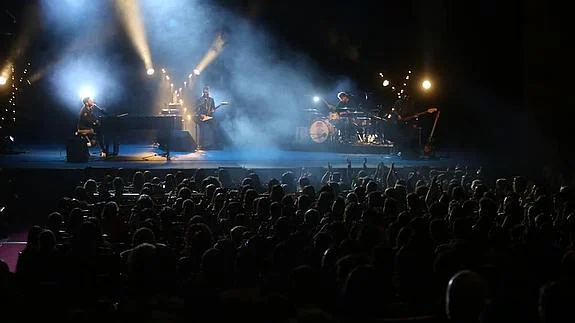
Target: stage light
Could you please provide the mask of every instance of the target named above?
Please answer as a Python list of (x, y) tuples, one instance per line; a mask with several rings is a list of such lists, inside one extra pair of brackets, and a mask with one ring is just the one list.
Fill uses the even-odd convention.
[(81, 99), (88, 97), (94, 99), (94, 91), (92, 87), (88, 86), (85, 86), (80, 89), (79, 94)]
[(408, 80), (409, 80), (409, 75), (407, 75), (405, 79)]
[(430, 89), (432, 85), (430, 81), (428, 80), (424, 80), (422, 83), (422, 87), (424, 90), (428, 90)]
[(163, 68), (162, 67), (161, 71), (164, 75), (166, 72), (167, 71)]
[(148, 68), (146, 72), (148, 76), (149, 75), (150, 76), (154, 74), (155, 72), (156, 71), (152, 68)]
[(384, 78), (383, 73), (379, 73), (380, 77), (382, 77), (383, 79), (383, 76)]
[(386, 87), (388, 86), (390, 82), (388, 80), (384, 80), (383, 82), (383, 86)]
[(189, 74), (188, 77), (189, 78), (191, 79), (193, 76), (193, 74)]
[(413, 71), (409, 70), (408, 73), (411, 74), (412, 72)]
[(316, 103), (320, 101), (320, 97), (318, 96), (314, 96), (313, 99), (314, 102)]
[(200, 74), (200, 70), (196, 69), (194, 69), (193, 72), (194, 75), (199, 76)]
[(170, 78), (167, 74), (166, 76), (166, 80), (168, 80), (169, 82)]
[(7, 78), (4, 76), (0, 76), (0, 85), (5, 85), (7, 82)]
[[(116, 5), (116, 9), (127, 33), (129, 39), (132, 43), (145, 66), (149, 69), (153, 66), (151, 53), (147, 39), (145, 27), (139, 5), (139, 1), (135, 0), (124, 0), (120, 1), (114, 1)], [(152, 75), (153, 73), (146, 72), (149, 74), (147, 75)]]

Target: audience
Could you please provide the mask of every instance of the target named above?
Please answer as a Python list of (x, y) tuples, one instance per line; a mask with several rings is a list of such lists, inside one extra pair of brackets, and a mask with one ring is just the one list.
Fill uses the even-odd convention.
[(20, 253), (15, 273), (10, 273), (5, 263), (0, 261), (0, 285), (10, 298), (5, 313), (17, 314), (22, 319), (43, 318), (86, 320), (140, 320), (160, 322), (214, 321), (287, 322), (359, 322), (372, 321), (433, 322), (572, 322), (575, 318), (571, 306), (575, 299), (575, 230), (574, 201), (568, 186), (557, 188), (538, 186), (522, 176), (488, 179), (485, 170), (471, 173), (467, 168), (406, 170), (379, 164), (374, 172), (364, 165), (361, 169), (329, 169), (316, 177), (308, 170), (279, 172), (278, 177), (264, 178), (252, 170), (238, 176), (229, 170), (198, 169), (191, 177), (184, 170), (162, 176), (148, 170), (127, 174), (127, 170), (99, 178), (87, 178), (59, 203), (56, 209), (45, 210), (46, 220), (29, 228), (26, 248)]

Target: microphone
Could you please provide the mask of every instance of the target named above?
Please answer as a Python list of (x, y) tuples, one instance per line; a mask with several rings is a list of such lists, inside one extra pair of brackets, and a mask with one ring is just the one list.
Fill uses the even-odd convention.
[(92, 105), (100, 111), (104, 113), (104, 114), (108, 114), (107, 113), (104, 109), (101, 108), (96, 104), (95, 103)]

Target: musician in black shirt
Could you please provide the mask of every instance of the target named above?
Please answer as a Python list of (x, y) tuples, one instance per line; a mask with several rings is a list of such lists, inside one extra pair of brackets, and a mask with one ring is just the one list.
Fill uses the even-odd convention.
[(209, 95), (209, 87), (205, 86), (202, 91), (202, 95), (196, 102), (196, 122), (200, 132), (196, 134), (201, 138), (196, 138), (200, 149), (213, 148), (219, 148), (220, 144), (220, 135), (218, 131), (216, 122), (214, 117), (214, 113), (216, 108), (214, 99)]
[(352, 109), (352, 104), (350, 95), (345, 92), (339, 92), (337, 95), (339, 101), (335, 108), (338, 112), (343, 111), (350, 110), (354, 110), (356, 109)]
[(79, 131), (85, 133), (90, 140), (91, 145), (95, 144), (94, 141), (96, 141), (100, 147), (102, 156), (105, 156), (105, 148), (102, 134), (100, 130), (100, 125), (99, 120), (94, 110), (96, 106), (92, 98), (86, 96), (83, 100), (83, 106), (80, 111), (80, 114), (77, 127)]
[(339, 101), (335, 108), (336, 111), (340, 116), (336, 123), (336, 127), (340, 130), (341, 134), (341, 139), (346, 143), (352, 143), (356, 141), (355, 135), (356, 133), (350, 118), (352, 116), (348, 113), (354, 112), (356, 108), (351, 101), (351, 97), (348, 93), (344, 92), (339, 92), (337, 95)]

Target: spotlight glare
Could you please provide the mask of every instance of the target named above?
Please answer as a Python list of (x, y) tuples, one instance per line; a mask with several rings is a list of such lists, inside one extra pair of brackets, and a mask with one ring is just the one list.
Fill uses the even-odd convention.
[(388, 80), (384, 80), (383, 82), (383, 86), (386, 87), (388, 86), (390, 82)]
[(154, 74), (155, 72), (156, 71), (152, 68), (148, 68), (146, 72), (148, 76), (149, 75), (150, 76)]
[(85, 86), (80, 89), (79, 94), (81, 99), (88, 97), (94, 99), (94, 89), (89, 86)]
[(314, 95), (313, 100), (315, 103), (319, 102), (320, 99), (319, 96), (315, 96)]
[(409, 75), (407, 75), (405, 79), (408, 80), (409, 80)]
[(429, 90), (431, 87), (431, 82), (428, 80), (424, 80), (422, 83), (422, 88), (425, 90)]
[(200, 74), (200, 70), (196, 69), (194, 69), (193, 72), (194, 75), (199, 76)]
[(7, 83), (7, 79), (6, 77), (2, 75), (1, 77), (0, 75), (0, 85), (5, 85)]

